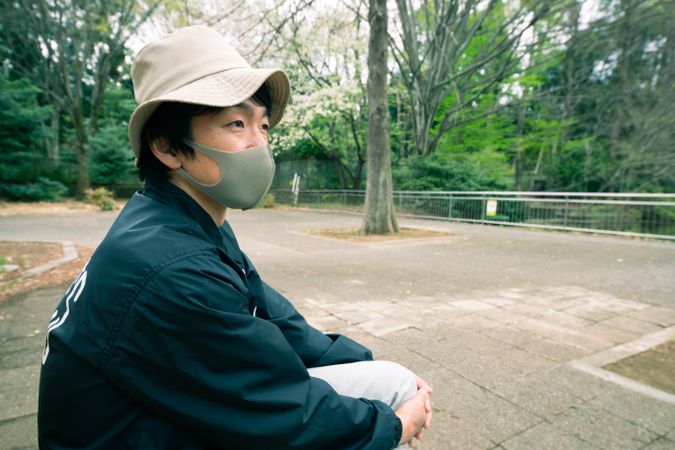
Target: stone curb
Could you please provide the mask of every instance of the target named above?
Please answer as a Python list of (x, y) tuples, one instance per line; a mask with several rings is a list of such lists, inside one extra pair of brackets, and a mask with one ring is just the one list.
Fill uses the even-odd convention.
[(23, 273), (20, 278), (24, 279), (52, 269), (66, 263), (74, 260), (78, 258), (78, 254), (74, 242), (70, 241), (59, 241), (62, 245), (64, 256), (58, 260), (52, 261), (34, 268), (28, 270)]

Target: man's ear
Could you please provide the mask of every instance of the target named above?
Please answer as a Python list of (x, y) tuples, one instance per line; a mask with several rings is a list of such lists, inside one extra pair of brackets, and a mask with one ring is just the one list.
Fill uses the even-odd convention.
[(182, 167), (182, 162), (177, 153), (170, 145), (168, 141), (165, 137), (160, 137), (150, 141), (150, 148), (154, 156), (170, 169), (174, 170)]

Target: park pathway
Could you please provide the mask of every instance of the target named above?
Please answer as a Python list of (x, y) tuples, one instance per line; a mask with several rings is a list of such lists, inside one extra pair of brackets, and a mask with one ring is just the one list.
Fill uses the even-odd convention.
[[(649, 395), (578, 369), (597, 355), (611, 354), (617, 346), (671, 333), (675, 320), (675, 243), (416, 220), (400, 220), (402, 225), (448, 232), (447, 237), (364, 243), (345, 242), (304, 234), (309, 229), (358, 227), (361, 219), (355, 215), (279, 209), (230, 212), (229, 219), (243, 247), (265, 280), (290, 298), (313, 325), (323, 330), (345, 333), (369, 346), (377, 357), (402, 362), (434, 385), (434, 424), (417, 449), (658, 449), (675, 448), (675, 402), (667, 395)], [(36, 291), (0, 304), (0, 448), (34, 448), (37, 375), (46, 323), (64, 288)], [(113, 212), (80, 215), (0, 218), (0, 240), (71, 240), (80, 245), (96, 246), (115, 216)]]

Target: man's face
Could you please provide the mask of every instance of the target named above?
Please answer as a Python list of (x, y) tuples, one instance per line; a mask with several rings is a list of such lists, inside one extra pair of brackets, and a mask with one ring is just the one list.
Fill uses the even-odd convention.
[[(265, 107), (260, 105), (249, 99), (237, 105), (224, 108), (217, 113), (196, 116), (191, 119), (192, 140), (200, 144), (223, 151), (232, 152), (242, 151), (249, 148), (268, 144), (269, 119)], [(194, 159), (184, 158), (182, 167), (189, 172), (196, 180), (206, 184), (211, 184), (218, 181), (220, 174), (218, 166), (212, 158), (197, 151)]]

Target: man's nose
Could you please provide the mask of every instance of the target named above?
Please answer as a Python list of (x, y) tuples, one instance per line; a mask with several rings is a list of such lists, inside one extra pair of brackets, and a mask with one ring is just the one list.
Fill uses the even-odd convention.
[(258, 128), (253, 128), (249, 136), (248, 148), (267, 145), (268, 141), (267, 140), (267, 135), (262, 129)]

